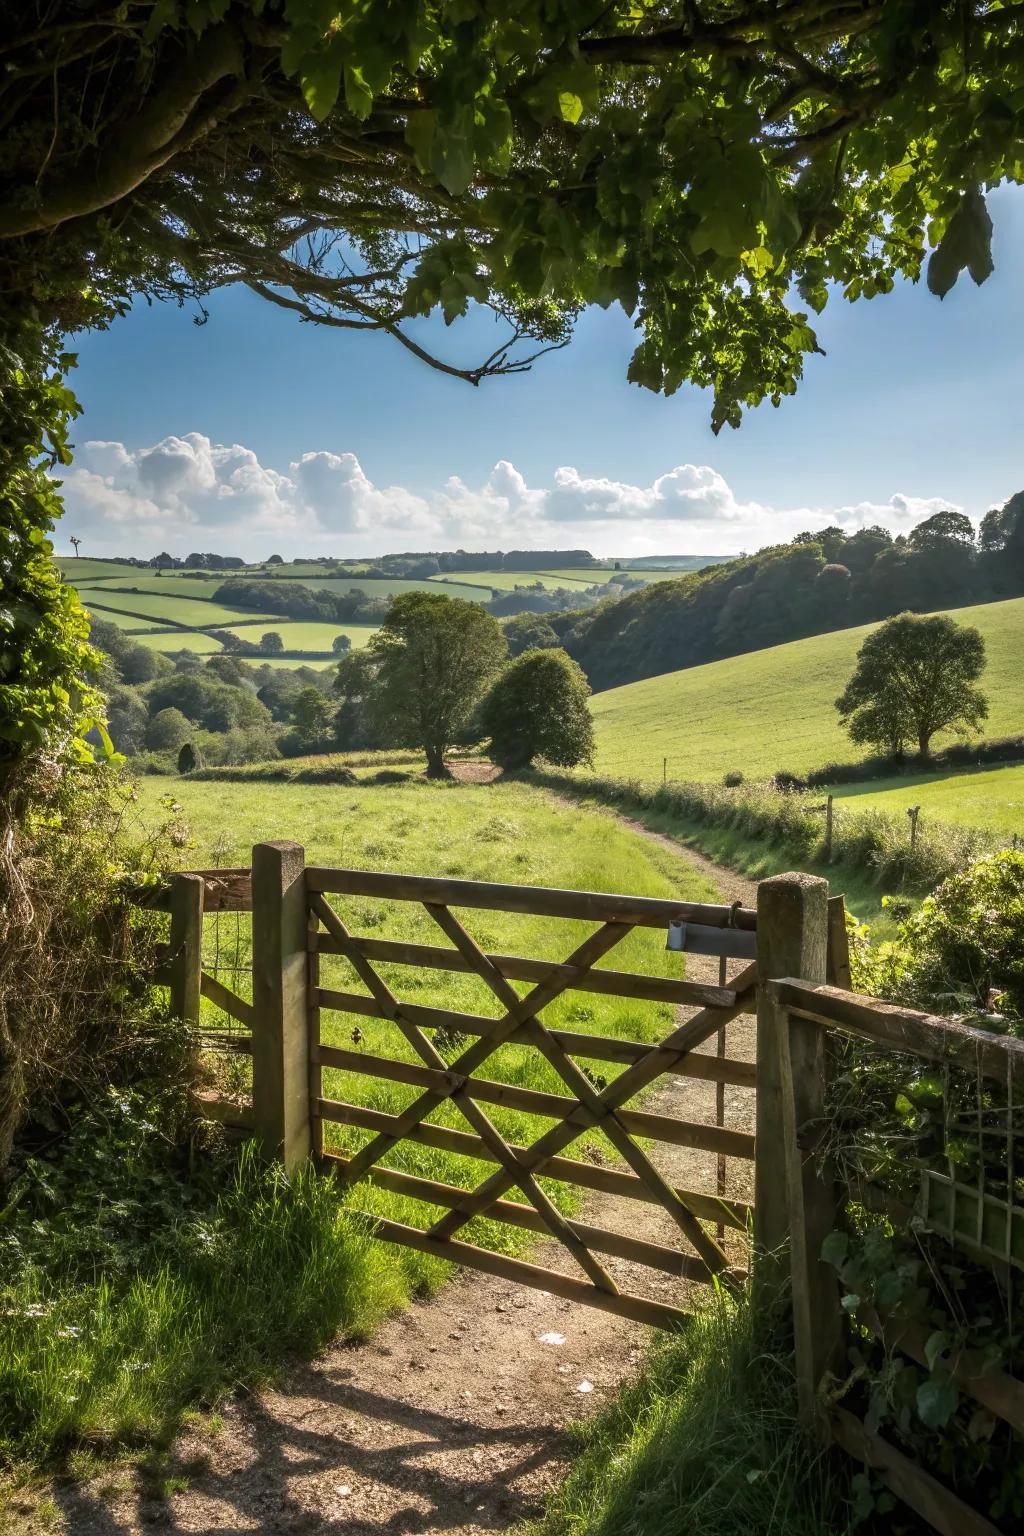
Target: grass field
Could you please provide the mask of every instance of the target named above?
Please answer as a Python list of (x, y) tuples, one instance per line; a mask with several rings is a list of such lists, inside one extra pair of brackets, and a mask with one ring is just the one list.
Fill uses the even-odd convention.
[[(659, 781), (666, 757), (668, 779), (714, 780), (731, 770), (740, 770), (749, 778), (764, 777), (781, 768), (800, 773), (833, 761), (848, 761), (862, 756), (839, 726), (834, 703), (852, 670), (858, 648), (873, 626), (864, 626), (811, 638), (642, 681), (596, 695), (592, 701), (597, 745), (596, 768), (599, 773)], [(1024, 598), (954, 611), (956, 620), (978, 626), (986, 641), (988, 662), (982, 685), (991, 705), (984, 733), (996, 737), (1024, 731), (1024, 677), (1019, 660), (1024, 649)]]
[(137, 572), (131, 575), (105, 579), (97, 578), (98, 584), (93, 590), (122, 594), (129, 590), (160, 595), (173, 595), (209, 601), (225, 578), (225, 572), (212, 573), (206, 576), (170, 573), (163, 575)]
[(853, 810), (883, 809), (889, 811), (905, 810), (914, 804), (922, 807), (921, 822), (931, 819), (979, 827), (1003, 834), (1019, 833), (1024, 839), (1024, 763), (873, 780), (866, 783), (836, 786), (836, 798)]
[(136, 569), (114, 561), (72, 556), (59, 556), (54, 559), (55, 564), (67, 580), (77, 586), (96, 580), (129, 575), (133, 572), (142, 575)]
[(101, 588), (81, 588), (80, 594), (83, 604), (103, 615), (109, 610), (141, 616), (143, 625), (148, 618), (165, 623), (176, 623), (187, 627), (226, 625), (250, 618), (257, 619), (269, 617), (216, 603), (175, 595), (122, 593)]
[(222, 630), (258, 644), (263, 633), (272, 632), (281, 636), (286, 649), (322, 651), (330, 653), (334, 637), (344, 633), (350, 638), (353, 648), (364, 647), (375, 630), (375, 626), (346, 623), (330, 623), (314, 621), (293, 621), (282, 619), (271, 619), (257, 625), (224, 625)]
[[(220, 652), (223, 648), (222, 642), (215, 635), (202, 632), (187, 632), (177, 631), (171, 633), (163, 632), (155, 634), (147, 633), (132, 634), (131, 638), (137, 643), (166, 654), (176, 654), (181, 651), (186, 650), (201, 656), (211, 655)], [(103, 619), (115, 619), (114, 615), (102, 614)]]
[(653, 572), (648, 570), (627, 568), (623, 567), (618, 570), (611, 568), (569, 568), (544, 572), (543, 576), (555, 578), (556, 583), (587, 586), (607, 583), (622, 577), (651, 581), (662, 580), (681, 573), (675, 572)]

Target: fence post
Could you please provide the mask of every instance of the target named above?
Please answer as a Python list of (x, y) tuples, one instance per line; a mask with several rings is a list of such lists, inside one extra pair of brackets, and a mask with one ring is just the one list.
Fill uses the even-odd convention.
[(171, 1013), (192, 1026), (199, 1022), (205, 880), (201, 874), (179, 873), (173, 877), (170, 899), (170, 938), (168, 950), (168, 975)]
[(256, 844), (252, 855), (253, 1057), (253, 1112), (255, 1129), (264, 1156), (269, 1160), (280, 1158), (288, 1171), (300, 1165), (311, 1153), (310, 1092), (310, 1061), (307, 1007), (307, 914), (304, 849), (290, 841)]
[(798, 1395), (801, 1417), (807, 1429), (815, 1428), (818, 1416), (818, 1387), (840, 1340), (841, 1322), (836, 1276), (820, 1258), (821, 1244), (836, 1222), (836, 1195), (831, 1179), (816, 1167), (816, 1150), (823, 1128), (826, 1082), (825, 1033), (819, 1025), (789, 1015), (776, 999), (770, 982), (789, 976), (816, 983), (826, 979), (829, 913), (827, 881), (792, 873), (762, 882), (758, 891), (758, 1078), (755, 1181), (755, 1305), (771, 1306), (787, 1273), (777, 1254), (788, 1237)]
[(825, 853), (827, 861), (831, 861), (833, 838), (834, 815), (833, 804), (833, 795), (829, 792), (826, 803)]
[(786, 1275), (787, 1258), (782, 1251), (790, 1235), (790, 1214), (786, 1183), (787, 1147), (784, 1123), (784, 1071), (789, 1063), (787, 1014), (775, 1002), (768, 985), (771, 980), (788, 977), (823, 983), (827, 975), (828, 882), (821, 878), (793, 872), (759, 882), (757, 897), (757, 1073), (754, 1243), (756, 1260), (754, 1274), (755, 1305), (768, 1301)]

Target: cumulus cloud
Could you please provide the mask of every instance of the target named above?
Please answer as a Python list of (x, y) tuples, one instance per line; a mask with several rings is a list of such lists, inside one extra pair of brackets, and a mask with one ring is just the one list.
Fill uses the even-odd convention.
[(429, 547), (499, 548), (586, 545), (599, 554), (638, 554), (655, 551), (724, 553), (787, 539), (802, 530), (837, 524), (850, 530), (876, 523), (901, 531), (950, 503), (898, 492), (882, 503), (866, 501), (836, 508), (776, 508), (738, 497), (721, 473), (709, 465), (680, 464), (645, 485), (585, 474), (573, 466), (558, 467), (547, 483), (531, 485), (512, 461), (500, 460), (479, 486), (453, 474), (439, 488), (423, 490), (374, 483), (353, 451), (307, 450), (283, 472), (264, 464), (249, 446), (217, 444), (200, 432), (188, 432), (134, 451), (117, 441), (87, 441), (63, 479), (67, 514), (60, 533), (81, 535), (92, 552), (154, 552), (161, 546), (181, 555), (195, 548), (217, 548), (256, 557), (273, 551), (346, 554)]

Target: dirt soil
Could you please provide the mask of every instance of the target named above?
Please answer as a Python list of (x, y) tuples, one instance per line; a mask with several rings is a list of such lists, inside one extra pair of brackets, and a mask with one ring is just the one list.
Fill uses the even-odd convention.
[[(222, 1428), (203, 1427), (180, 1438), (173, 1460), (188, 1486), (167, 1500), (146, 1499), (128, 1473), (53, 1491), (67, 1532), (80, 1536), (131, 1536), (155, 1529), (178, 1533), (317, 1533), (326, 1536), (475, 1536), (504, 1531), (541, 1510), (546, 1494), (565, 1472), (571, 1451), (565, 1427), (603, 1407), (638, 1366), (650, 1336), (644, 1326), (496, 1278), (464, 1272), (435, 1298), (395, 1317), (368, 1345), (331, 1347), (320, 1359), (295, 1367), (275, 1390), (234, 1400), (221, 1412)], [(673, 1245), (677, 1235), (670, 1217), (658, 1208), (596, 1194), (586, 1202), (583, 1220)], [(644, 1103), (644, 1108), (693, 1121), (715, 1121), (715, 1084), (670, 1077)], [(714, 1192), (717, 1159), (708, 1152), (659, 1145), (651, 1155), (671, 1184)], [(620, 1287), (678, 1304), (704, 1288), (615, 1259), (604, 1260)], [(726, 900), (753, 901), (754, 885), (633, 822), (631, 826), (708, 874)], [(725, 1124), (753, 1131), (753, 1090), (726, 1087)], [(727, 1055), (753, 1060), (754, 1020), (744, 1016), (727, 1027)], [(752, 1163), (728, 1160), (726, 1193), (745, 1200), (752, 1195)], [(579, 1273), (559, 1244), (540, 1243), (537, 1262)], [(690, 979), (718, 982), (718, 960), (691, 958)], [(742, 1263), (744, 1239), (734, 1232), (725, 1244)], [(715, 1052), (714, 1038), (701, 1050)]]

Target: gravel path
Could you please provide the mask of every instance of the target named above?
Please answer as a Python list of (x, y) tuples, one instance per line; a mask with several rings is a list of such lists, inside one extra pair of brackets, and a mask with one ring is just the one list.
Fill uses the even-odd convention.
[[(394, 1317), (368, 1345), (333, 1347), (318, 1360), (298, 1366), (272, 1391), (231, 1402), (220, 1416), (224, 1427), (185, 1434), (175, 1449), (175, 1460), (189, 1480), (186, 1489), (163, 1502), (145, 1500), (126, 1473), (54, 1492), (62, 1517), (48, 1528), (86, 1536), (131, 1536), (155, 1529), (179, 1533), (315, 1533), (319, 1536), (475, 1536), (504, 1531), (541, 1509), (545, 1494), (565, 1472), (570, 1453), (565, 1426), (607, 1403), (641, 1359), (649, 1335), (642, 1326), (496, 1278), (465, 1272), (433, 1299)], [(674, 1225), (665, 1212), (618, 1197), (595, 1195), (585, 1204), (585, 1221), (636, 1232), (655, 1241), (674, 1242)], [(643, 1107), (690, 1120), (714, 1121), (714, 1084), (669, 1077)], [(705, 1152), (659, 1145), (651, 1155), (671, 1182), (698, 1190), (715, 1189), (715, 1156)], [(724, 899), (752, 901), (754, 886), (674, 842), (631, 822), (636, 832), (658, 841), (713, 880)], [(661, 1299), (686, 1302), (687, 1283), (619, 1261), (605, 1260), (620, 1285)], [(728, 1087), (725, 1124), (753, 1130), (753, 1091)], [(753, 1060), (754, 1020), (745, 1016), (727, 1027), (728, 1055)], [(752, 1164), (729, 1160), (727, 1192), (738, 1199), (751, 1196)], [(536, 1251), (539, 1263), (574, 1270), (559, 1245), (542, 1242)], [(691, 979), (718, 982), (718, 961), (693, 957), (687, 970)], [(742, 1237), (726, 1243), (742, 1261)]]

